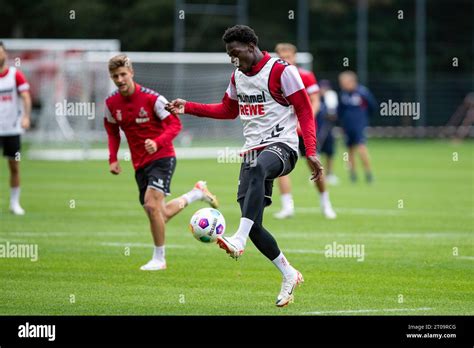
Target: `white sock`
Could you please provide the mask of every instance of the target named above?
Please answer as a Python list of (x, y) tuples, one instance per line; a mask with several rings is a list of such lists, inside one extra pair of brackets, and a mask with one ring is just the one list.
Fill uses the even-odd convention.
[(242, 245), (245, 246), (247, 238), (254, 223), (253, 221), (247, 218), (242, 217), (240, 220), (240, 224), (238, 229), (234, 236), (236, 238), (241, 241)]
[(286, 194), (283, 194), (281, 195), (282, 209), (286, 211), (293, 211), (294, 209), (294, 203), (291, 192)]
[(155, 246), (154, 249), (153, 256), (153, 260), (163, 261), (164, 263), (165, 259), (165, 247), (164, 245), (162, 246)]
[(325, 205), (330, 202), (329, 197), (329, 192), (327, 191), (320, 193), (320, 197), (321, 205)]
[(274, 264), (280, 271), (285, 278), (294, 277), (296, 273), (296, 271), (290, 264), (282, 252), (280, 252), (280, 255), (272, 261)]
[(20, 187), (13, 187), (11, 188), (10, 201), (10, 206), (19, 205), (20, 191)]
[(194, 202), (194, 201), (201, 200), (203, 197), (203, 192), (200, 190), (196, 188), (195, 188), (190, 191), (182, 195), (183, 198), (186, 199), (187, 203), (190, 204)]

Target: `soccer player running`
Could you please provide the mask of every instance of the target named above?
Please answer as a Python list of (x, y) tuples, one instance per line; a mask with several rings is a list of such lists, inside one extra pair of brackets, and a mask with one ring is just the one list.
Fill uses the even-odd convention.
[[(278, 219), (284, 219), (294, 216), (294, 203), (291, 191), (291, 180), (289, 175), (278, 177), (279, 188), (281, 195), (282, 209), (273, 216)], [(320, 104), (319, 87), (315, 75), (310, 71), (297, 67), (299, 73), (311, 102), (313, 117), (317, 114), (320, 108)], [(337, 216), (330, 201), (329, 194), (326, 188), (325, 179), (323, 174), (320, 180), (314, 182), (316, 190), (320, 192), (320, 205), (323, 215), (329, 219), (335, 219)], [(296, 66), (296, 59), (297, 47), (289, 43), (280, 43), (276, 45), (275, 50), (279, 57), (289, 63)], [(302, 156), (306, 157), (304, 142), (299, 124), (297, 128), (299, 143), (299, 150)], [(307, 163), (311, 171), (311, 163), (307, 158)], [(319, 131), (318, 128), (318, 138), (321, 142)]]
[(367, 182), (371, 183), (373, 179), (368, 151), (366, 144), (365, 129), (368, 125), (369, 115), (378, 109), (375, 98), (366, 87), (359, 84), (356, 74), (352, 71), (347, 70), (339, 74), (339, 84), (341, 89), (339, 97), (338, 115), (345, 133), (346, 141), (346, 145), (348, 148), (348, 158), (351, 182), (357, 182), (357, 177), (355, 167), (355, 152), (357, 151), (362, 161), (364, 168)]
[(165, 196), (170, 195), (170, 186), (176, 163), (175, 151), (172, 142), (182, 128), (179, 118), (175, 115), (165, 110), (166, 98), (154, 91), (140, 85), (133, 80), (134, 74), (131, 60), (125, 55), (121, 54), (110, 59), (108, 67), (111, 78), (118, 89), (105, 100), (105, 114), (104, 123), (108, 138), (110, 172), (117, 176), (121, 171), (117, 155), (121, 139), (120, 129), (124, 132), (128, 142), (135, 171), (135, 177), (139, 190), (139, 199), (148, 217), (155, 247), (152, 259), (140, 269), (150, 271), (166, 269), (165, 250), (165, 224), (173, 217), (194, 201), (201, 200), (208, 202), (212, 207), (216, 208), (218, 204), (216, 197), (208, 191), (205, 181), (198, 181), (192, 190), (178, 198), (165, 203)]
[(24, 215), (25, 211), (20, 204), (20, 164), (21, 134), (30, 127), (31, 104), (31, 97), (29, 91), (30, 86), (22, 72), (15, 67), (9, 67), (7, 64), (7, 52), (3, 42), (0, 41), (0, 147), (3, 147), (3, 155), (8, 159), (8, 163), (10, 175), (10, 211), (16, 215)]
[(242, 25), (237, 25), (226, 30), (222, 38), (232, 62), (237, 68), (232, 75), (227, 89), (221, 102), (217, 104), (202, 104), (180, 99), (173, 100), (167, 107), (169, 111), (219, 119), (234, 119), (239, 115), (243, 124), (245, 143), (243, 149), (243, 162), (241, 166), (237, 197), (241, 210), (241, 216), (239, 228), (233, 236), (218, 238), (217, 244), (236, 260), (242, 255), (249, 236), (259, 251), (272, 261), (282, 274), (283, 278), (281, 289), (276, 301), (277, 306), (282, 307), (293, 301), (295, 286), (304, 281), (302, 275), (288, 261), (280, 250), (276, 241), (263, 225), (264, 208), (271, 204), (273, 180), (291, 172), (297, 162), (298, 138), (296, 130), (298, 118), (302, 131), (307, 155), (313, 172), (312, 179), (319, 180), (323, 169), (316, 155), (316, 144), (315, 125), (310, 102), (297, 68), (278, 58), (271, 58), (268, 53), (258, 48), (258, 38), (252, 28)]

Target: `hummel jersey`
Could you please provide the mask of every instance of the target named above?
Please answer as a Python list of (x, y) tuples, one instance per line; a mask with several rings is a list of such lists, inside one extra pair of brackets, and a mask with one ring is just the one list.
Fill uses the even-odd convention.
[(221, 103), (217, 104), (204, 104), (188, 101), (185, 105), (185, 112), (196, 116), (220, 119), (233, 119), (239, 116), (242, 122), (245, 141), (242, 151), (245, 152), (254, 149), (265, 147), (270, 144), (280, 142), (284, 143), (297, 152), (298, 146), (298, 139), (296, 131), (298, 120), (301, 126), (308, 156), (316, 155), (316, 147), (315, 124), (310, 101), (301, 78), (296, 67), (280, 59), (271, 57), (267, 52), (263, 52), (264, 56), (249, 72), (244, 73), (238, 69), (235, 70)]
[(297, 125), (297, 119), (293, 107), (285, 98), (299, 90), (304, 89), (304, 85), (296, 67), (290, 65), (286, 62), (277, 58), (270, 58), (257, 74), (249, 76), (236, 69), (229, 85), (227, 92), (230, 98), (239, 102), (239, 115), (243, 124), (245, 143), (242, 150), (246, 151), (277, 142), (284, 142), (297, 152), (298, 146), (298, 140), (296, 131)]
[[(151, 89), (135, 84), (135, 90), (133, 94), (129, 96), (122, 96), (117, 90), (108, 97), (105, 102), (105, 118), (104, 123), (107, 131), (109, 142), (109, 163), (117, 161), (117, 153), (120, 141), (120, 128), (125, 133), (129, 146), (132, 160), (135, 170), (143, 167), (153, 161), (162, 158), (175, 156), (175, 152), (172, 141), (179, 133), (181, 129), (181, 123), (179, 118), (165, 110), (165, 106), (167, 102), (166, 98)], [(144, 143), (147, 138), (153, 140), (158, 144), (158, 149), (155, 153), (150, 154), (146, 151)]]

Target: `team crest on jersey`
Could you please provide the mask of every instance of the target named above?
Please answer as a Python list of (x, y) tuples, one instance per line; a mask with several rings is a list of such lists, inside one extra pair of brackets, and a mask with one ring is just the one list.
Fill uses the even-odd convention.
[(122, 121), (122, 113), (120, 109), (119, 108), (116, 112), (116, 118), (118, 121)]
[(135, 122), (138, 124), (144, 123), (149, 121), (150, 119), (147, 112), (144, 108), (145, 107), (141, 107), (139, 113), (139, 117), (135, 119)]
[(148, 115), (147, 111), (143, 108), (145, 107), (141, 107), (139, 113), (139, 117), (147, 117)]

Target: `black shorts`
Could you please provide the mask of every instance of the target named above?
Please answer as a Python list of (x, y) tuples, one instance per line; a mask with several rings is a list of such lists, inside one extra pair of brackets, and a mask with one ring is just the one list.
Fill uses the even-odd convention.
[(176, 165), (176, 157), (166, 157), (154, 161), (142, 168), (139, 168), (135, 173), (135, 177), (139, 190), (139, 199), (141, 204), (144, 204), (145, 193), (148, 188), (154, 189), (162, 192), (166, 195), (170, 195), (170, 187), (171, 181)]
[(15, 159), (18, 154), (20, 151), (21, 146), (20, 139), (20, 135), (14, 135), (12, 136), (0, 136), (0, 148), (3, 147), (3, 156), (6, 157), (10, 158)]
[(284, 176), (290, 173), (295, 167), (298, 157), (297, 152), (292, 149), (287, 145), (283, 143), (275, 143), (269, 145), (262, 149), (251, 151), (245, 154), (240, 170), (238, 190), (237, 195), (237, 201), (244, 199), (248, 189), (250, 177), (249, 173), (250, 173), (249, 169), (253, 166), (261, 153), (267, 151), (274, 153), (275, 155), (271, 160), (280, 161), (283, 163), (283, 168), (280, 174), (273, 178), (265, 180), (265, 206), (271, 205), (272, 201), (271, 199), (274, 179), (280, 176)]

